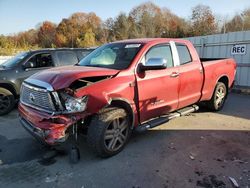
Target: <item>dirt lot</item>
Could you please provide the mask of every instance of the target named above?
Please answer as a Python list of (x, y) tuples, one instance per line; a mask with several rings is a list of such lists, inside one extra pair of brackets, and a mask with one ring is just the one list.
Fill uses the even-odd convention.
[(250, 96), (235, 94), (230, 94), (224, 109), (219, 113), (213, 113), (202, 110), (187, 116), (175, 119), (168, 123), (139, 135), (135, 133), (124, 151), (114, 157), (106, 159), (101, 159), (94, 156), (86, 146), (84, 137), (81, 140), (81, 161), (75, 165), (69, 164), (68, 157), (65, 153), (58, 153), (56, 157), (49, 161), (41, 160), (42, 156), (47, 152), (45, 148), (41, 147), (19, 124), (16, 110), (7, 116), (0, 117), (0, 161), (0, 187), (70, 187), (74, 188), (103, 187), (129, 187), (133, 188), (156, 187), (183, 188), (203, 187), (210, 188), (214, 187), (227, 188), (233, 187), (232, 182), (230, 182), (229, 177), (234, 178), (241, 187), (245, 188), (250, 187)]

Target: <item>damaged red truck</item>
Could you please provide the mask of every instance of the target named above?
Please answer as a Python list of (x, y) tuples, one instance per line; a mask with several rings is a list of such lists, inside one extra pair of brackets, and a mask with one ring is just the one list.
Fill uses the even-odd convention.
[(91, 148), (100, 156), (107, 157), (116, 154), (122, 150), (127, 142), (133, 129), (140, 131), (146, 130), (166, 122), (171, 119), (198, 110), (198, 104), (203, 104), (215, 111), (220, 110), (223, 106), (229, 90), (233, 84), (236, 72), (236, 62), (232, 59), (200, 59), (193, 45), (188, 41), (180, 39), (159, 39), (139, 39), (120, 41), (103, 45), (91, 53), (79, 63), (73, 66), (55, 68), (38, 73), (25, 80), (22, 86), (21, 98), (19, 106), (20, 120), (24, 128), (37, 138), (50, 145), (55, 145), (65, 142), (70, 135), (77, 136), (79, 132), (83, 131), (87, 132), (87, 141)]

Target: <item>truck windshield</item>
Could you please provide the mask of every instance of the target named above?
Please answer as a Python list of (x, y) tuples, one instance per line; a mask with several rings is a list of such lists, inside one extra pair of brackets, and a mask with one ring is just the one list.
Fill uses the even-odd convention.
[(83, 66), (100, 67), (113, 69), (122, 70), (128, 68), (132, 61), (143, 45), (139, 43), (110, 43), (112, 44), (107, 44), (100, 47), (95, 50), (88, 55), (80, 61), (78, 65)]
[(19, 62), (27, 56), (28, 52), (23, 52), (21, 53), (20, 53), (8, 60), (4, 62), (1, 66), (9, 68), (12, 67), (16, 66)]

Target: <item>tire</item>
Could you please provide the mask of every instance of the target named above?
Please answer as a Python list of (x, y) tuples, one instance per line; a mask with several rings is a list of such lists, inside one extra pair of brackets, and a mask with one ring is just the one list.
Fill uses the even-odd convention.
[(15, 104), (15, 98), (13, 94), (14, 93), (12, 93), (8, 90), (4, 88), (0, 88), (0, 116), (3, 115), (7, 114), (8, 113), (14, 108)]
[(207, 107), (213, 111), (218, 111), (222, 109), (224, 105), (225, 101), (227, 97), (228, 92), (227, 88), (225, 84), (221, 82), (218, 82), (216, 85), (212, 98), (207, 103)]
[(88, 129), (87, 140), (89, 146), (98, 156), (103, 157), (109, 157), (115, 155), (120, 152), (124, 148), (126, 144), (129, 139), (131, 132), (131, 122), (129, 117), (127, 113), (124, 109), (120, 108), (113, 107), (111, 108), (107, 108), (98, 114), (94, 116), (91, 121)]

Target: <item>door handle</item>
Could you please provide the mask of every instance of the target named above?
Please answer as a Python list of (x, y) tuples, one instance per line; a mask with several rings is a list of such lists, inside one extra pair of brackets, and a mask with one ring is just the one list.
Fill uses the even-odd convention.
[(172, 77), (178, 77), (179, 75), (179, 73), (178, 72), (174, 72), (169, 76)]

